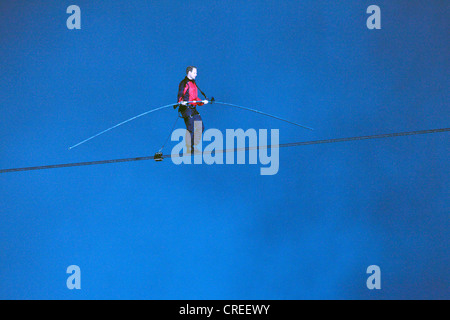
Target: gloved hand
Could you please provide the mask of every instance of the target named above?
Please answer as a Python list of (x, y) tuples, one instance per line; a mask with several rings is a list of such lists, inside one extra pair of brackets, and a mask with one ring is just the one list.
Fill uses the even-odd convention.
[(207, 104), (210, 102), (207, 100), (203, 100), (202, 103), (206, 105)]

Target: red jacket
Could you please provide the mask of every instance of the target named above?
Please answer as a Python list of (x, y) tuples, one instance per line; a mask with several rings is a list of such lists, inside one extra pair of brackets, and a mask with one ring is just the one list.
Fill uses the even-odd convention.
[[(177, 101), (179, 102), (184, 101), (202, 101), (198, 96), (198, 89), (195, 80), (191, 80), (187, 77), (186, 77), (179, 83), (178, 97)], [(192, 105), (203, 105), (203, 103), (199, 102), (201, 103), (192, 103)]]

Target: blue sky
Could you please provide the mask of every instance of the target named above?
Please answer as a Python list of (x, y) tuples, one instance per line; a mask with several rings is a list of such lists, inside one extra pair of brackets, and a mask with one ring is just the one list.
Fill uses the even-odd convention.
[[(260, 176), (260, 165), (174, 165), (170, 160), (157, 163), (152, 161), (0, 174), (0, 299), (449, 299), (449, 206), (448, 133), (439, 134), (280, 149), (280, 170), (275, 176)], [(121, 121), (151, 109), (174, 102), (187, 65), (197, 65), (199, 88), (218, 100), (261, 110), (316, 128), (311, 132), (256, 114), (213, 104), (199, 108), (207, 128), (279, 129), (281, 143), (449, 127), (448, 1), (187, 1), (79, 1), (1, 1), (0, 6), (0, 137), (0, 168), (7, 168), (153, 155), (164, 142), (177, 115), (169, 108), (134, 121), (70, 151), (68, 147)], [(382, 290), (368, 290), (366, 268), (373, 264), (381, 267)], [(81, 8), (81, 30), (68, 30), (66, 8), (74, 3)], [(369, 30), (366, 25), (368, 5), (380, 6), (382, 30)], [(66, 268), (77, 264), (81, 270), (81, 290), (68, 290)]]

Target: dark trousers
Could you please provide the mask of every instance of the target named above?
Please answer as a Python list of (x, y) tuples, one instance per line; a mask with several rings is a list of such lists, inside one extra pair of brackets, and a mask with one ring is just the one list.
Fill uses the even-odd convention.
[[(187, 108), (182, 114), (186, 127), (187, 131), (186, 136), (186, 145), (191, 148), (199, 143), (201, 136), (205, 129), (202, 119), (200, 115), (196, 109)], [(201, 125), (197, 123), (197, 129), (195, 126), (195, 122), (202, 122)]]

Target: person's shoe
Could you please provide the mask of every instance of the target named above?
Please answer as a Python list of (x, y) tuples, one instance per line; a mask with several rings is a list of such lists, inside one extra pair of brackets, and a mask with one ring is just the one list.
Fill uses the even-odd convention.
[(190, 155), (190, 154), (194, 153), (194, 148), (192, 147), (187, 147), (186, 150), (186, 155)]

